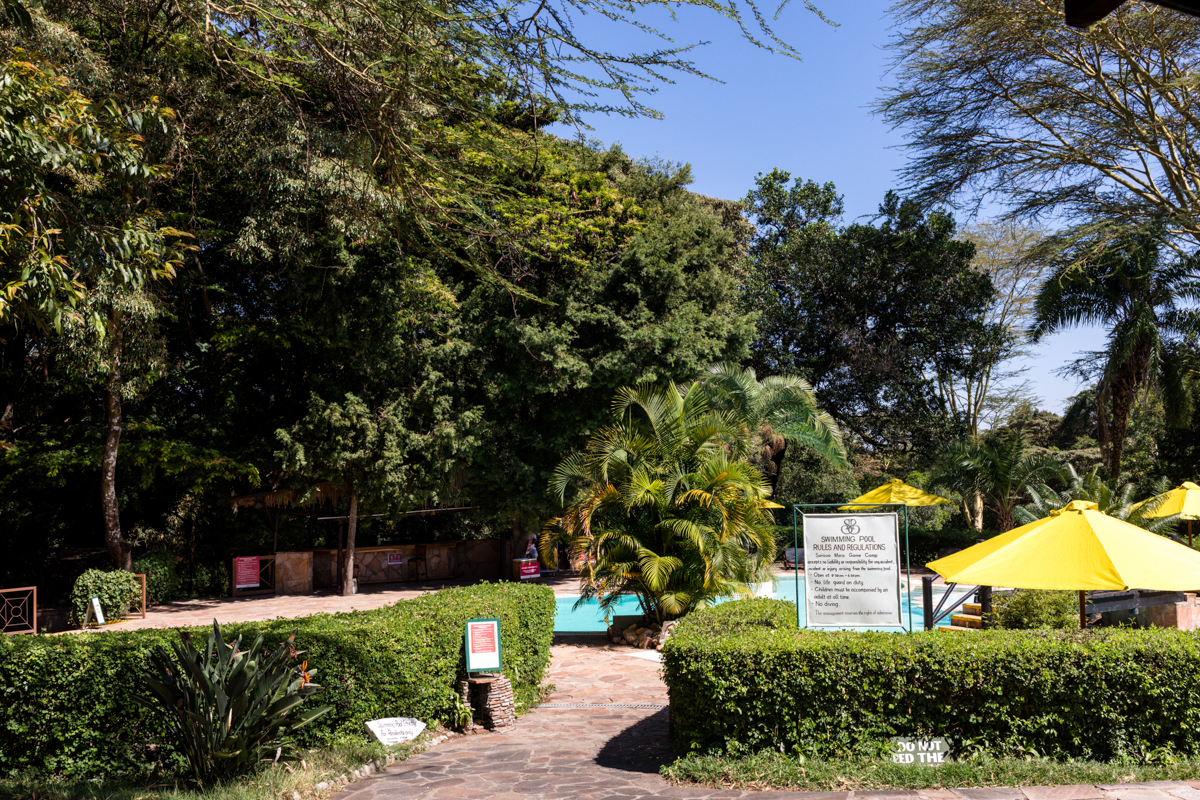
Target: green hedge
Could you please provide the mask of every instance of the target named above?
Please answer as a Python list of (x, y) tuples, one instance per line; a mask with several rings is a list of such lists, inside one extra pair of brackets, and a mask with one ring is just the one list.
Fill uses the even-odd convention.
[(878, 752), (880, 744), (892, 736), (946, 737), (956, 751), (1104, 760), (1127, 756), (1139, 758), (1159, 749), (1190, 756), (1200, 755), (1200, 638), (1192, 633), (1169, 630), (1039, 631), (987, 631), (958, 635), (936, 632), (909, 634), (807, 631), (795, 629), (794, 614), (768, 608), (762, 601), (736, 602), (693, 614), (678, 624), (663, 650), (664, 676), (669, 689), (673, 733), (681, 750), (791, 751), (823, 758)]
[[(550, 656), (555, 606), (553, 591), (543, 586), (503, 583), (448, 589), (377, 610), (222, 626), (227, 636), (265, 632), (273, 645), (295, 630), (303, 659), (319, 669), (318, 682), (327, 689), (315, 701), (335, 709), (304, 731), (302, 745), (313, 746), (345, 738), (366, 738), (365, 720), (394, 716), (416, 717), (430, 724), (453, 721), (460, 706), (455, 686), (463, 673), (463, 624), (470, 618), (495, 617), (501, 621), (505, 674), (512, 680), (517, 704), (534, 705)], [(177, 630), (144, 630), (56, 636), (13, 636), (0, 638), (0, 775), (11, 776), (25, 772), (74, 778), (139, 777), (152, 769), (150, 745), (162, 743), (162, 733), (149, 713), (129, 700), (139, 689), (145, 655), (155, 645), (176, 639)], [(209, 628), (194, 628), (189, 634), (206, 638)]]

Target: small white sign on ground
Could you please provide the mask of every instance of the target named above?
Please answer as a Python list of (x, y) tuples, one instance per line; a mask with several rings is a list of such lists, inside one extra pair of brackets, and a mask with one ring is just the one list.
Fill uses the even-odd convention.
[(812, 627), (869, 627), (902, 626), (901, 609), (898, 516), (894, 513), (804, 514), (804, 540), (807, 624)]
[(895, 746), (892, 758), (894, 763), (936, 766), (944, 763), (949, 751), (948, 741), (943, 738), (928, 740), (921, 740), (897, 737), (892, 740)]
[(375, 720), (367, 721), (366, 725), (379, 741), (385, 745), (391, 745), (407, 742), (416, 738), (426, 727), (425, 723), (413, 718), (386, 718)]

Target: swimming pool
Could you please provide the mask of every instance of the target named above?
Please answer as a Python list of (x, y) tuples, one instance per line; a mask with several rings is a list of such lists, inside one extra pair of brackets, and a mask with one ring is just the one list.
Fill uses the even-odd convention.
[[(597, 601), (591, 600), (575, 608), (578, 596), (556, 598), (555, 632), (601, 632), (606, 630), (604, 616)], [(779, 576), (773, 587), (762, 586), (759, 595), (795, 602), (797, 597), (796, 578)], [(614, 615), (636, 615), (641, 613), (641, 609), (635, 598), (625, 596), (617, 604)], [(915, 629), (920, 630), (923, 623), (923, 610), (919, 586), (914, 586), (912, 622)], [(909, 618), (908, 592), (901, 591), (901, 618), (907, 626)], [(799, 609), (801, 626), (805, 624), (805, 610), (803, 602), (804, 578), (799, 577)], [(897, 628), (877, 628), (876, 630), (901, 630)], [(939, 624), (949, 625), (948, 618)], [(867, 630), (864, 628), (849, 628), (853, 630)], [(940, 598), (935, 593), (935, 602)]]

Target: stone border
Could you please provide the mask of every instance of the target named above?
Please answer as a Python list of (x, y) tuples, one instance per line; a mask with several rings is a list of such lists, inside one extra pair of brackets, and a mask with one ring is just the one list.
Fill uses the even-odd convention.
[[(395, 753), (388, 753), (384, 758), (371, 761), (356, 769), (337, 777), (316, 784), (313, 789), (318, 793), (332, 790), (337, 791), (343, 789), (349, 784), (385, 771), (390, 766), (398, 762)], [(454, 731), (443, 730), (410, 752), (408, 758), (416, 756), (457, 735)], [(301, 800), (299, 792), (293, 792), (290, 800)]]

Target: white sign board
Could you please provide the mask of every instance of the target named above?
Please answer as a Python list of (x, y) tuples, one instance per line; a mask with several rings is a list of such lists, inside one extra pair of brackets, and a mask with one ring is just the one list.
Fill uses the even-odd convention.
[(499, 623), (499, 619), (478, 619), (468, 621), (465, 626), (465, 651), (467, 672), (490, 671), (498, 671), (502, 669), (501, 641)]
[(414, 718), (386, 718), (365, 722), (368, 728), (382, 744), (387, 745), (399, 744), (413, 740), (425, 729), (426, 724)]
[(947, 740), (943, 738), (928, 740), (918, 740), (906, 738), (894, 738), (895, 749), (892, 757), (893, 763), (926, 765), (935, 766), (944, 763), (949, 751)]
[(804, 543), (807, 623), (812, 627), (861, 627), (902, 626), (901, 609), (898, 519), (896, 513), (804, 514)]

